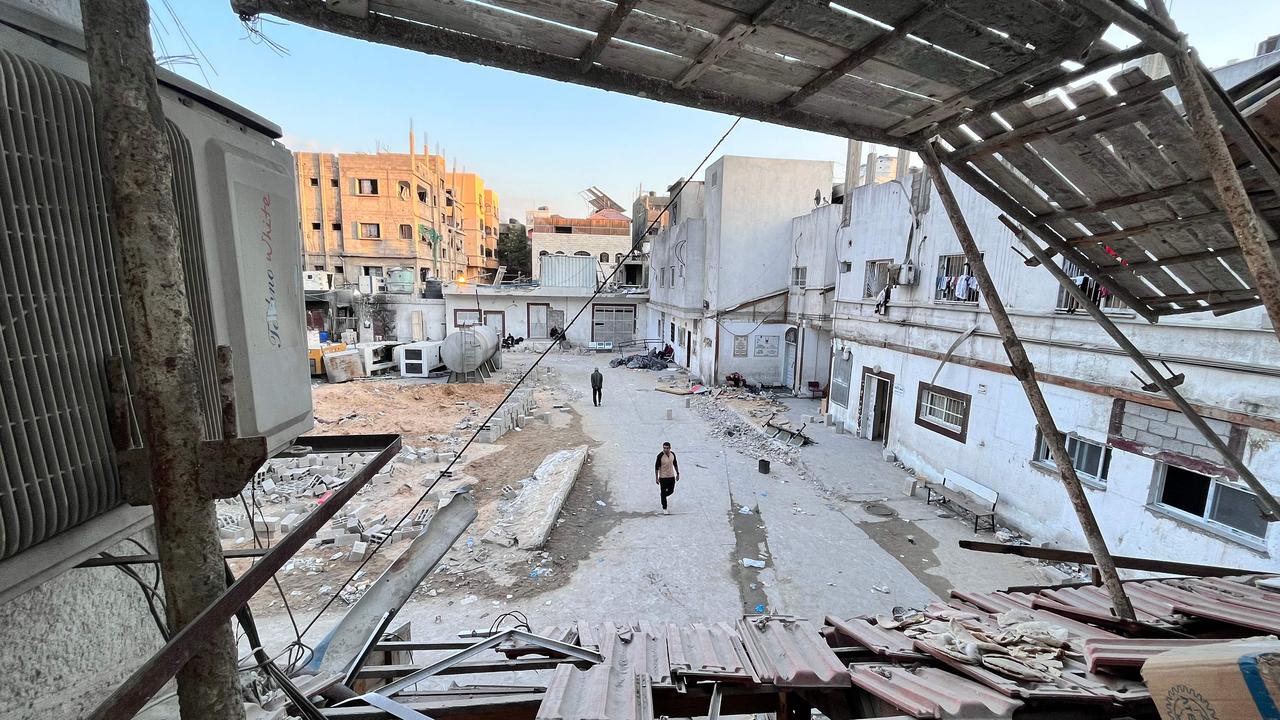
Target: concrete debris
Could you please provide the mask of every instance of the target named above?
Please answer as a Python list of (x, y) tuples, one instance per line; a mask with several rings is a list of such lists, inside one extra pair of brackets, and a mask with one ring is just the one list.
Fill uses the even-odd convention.
[(504, 547), (518, 546), (525, 549), (537, 549), (543, 546), (581, 470), (589, 448), (583, 445), (548, 455), (530, 477), (520, 482), (521, 487), (512, 499), (501, 502), (498, 509), (498, 517), (484, 538), (486, 542)]
[(692, 396), (692, 406), (699, 415), (711, 425), (709, 435), (722, 441), (724, 445), (748, 457), (791, 465), (798, 460), (799, 452), (796, 448), (765, 436), (760, 427), (747, 421), (743, 414), (725, 404), (720, 398), (731, 397), (723, 393), (718, 396), (712, 394)]
[(1063, 675), (1064, 659), (1080, 660), (1082, 648), (1072, 646), (1067, 628), (1039, 619), (1029, 612), (1019, 609), (994, 615), (996, 627), (982, 621), (978, 615), (955, 609), (931, 607), (923, 612), (900, 618), (877, 617), (877, 624), (887, 629), (898, 628), (908, 637), (927, 644), (953, 659), (963, 663), (977, 665), (1010, 678), (1038, 682), (1054, 682)]
[(764, 560), (749, 558), (742, 558), (741, 562), (744, 567), (761, 569), (765, 568), (766, 564)]

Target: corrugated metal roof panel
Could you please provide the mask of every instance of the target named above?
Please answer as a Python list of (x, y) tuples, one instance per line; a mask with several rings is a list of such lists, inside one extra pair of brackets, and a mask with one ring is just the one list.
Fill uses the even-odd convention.
[(569, 665), (563, 665), (556, 668), (536, 715), (536, 720), (652, 720), (654, 716), (651, 690), (647, 674), (632, 671), (624, 664), (615, 664), (607, 660), (584, 671)]
[(808, 620), (778, 616), (751, 616), (739, 620), (737, 627), (749, 657), (761, 680), (782, 687), (847, 687), (851, 682), (844, 665)]
[(678, 676), (693, 679), (710, 679), (731, 681), (758, 682), (758, 677), (749, 659), (742, 640), (734, 629), (725, 623), (708, 624), (696, 623), (691, 625), (668, 624), (664, 630), (672, 672)]
[(964, 718), (968, 720), (999, 719), (1012, 718), (1014, 712), (1024, 705), (1022, 701), (1003, 696), (978, 684), (941, 669), (925, 667), (911, 669), (890, 665), (854, 665), (849, 670), (854, 685), (865, 690), (898, 709), (916, 718)]
[(541, 256), (539, 263), (539, 281), (542, 287), (567, 287), (595, 289), (598, 271), (598, 259), (594, 256), (552, 255)]
[(654, 686), (671, 686), (673, 683), (665, 633), (652, 622), (605, 621), (601, 623), (578, 622), (578, 636), (583, 647), (596, 647), (608, 662), (625, 663), (638, 672), (644, 672)]
[(1140, 668), (1144, 662), (1153, 656), (1169, 650), (1223, 642), (1217, 639), (1173, 638), (1147, 639), (1123, 638), (1106, 639), (1092, 638), (1085, 641), (1084, 654), (1087, 666), (1091, 672), (1108, 668)]
[(912, 660), (921, 658), (921, 654), (915, 650), (912, 640), (900, 632), (883, 628), (863, 618), (856, 618), (848, 620), (842, 620), (833, 616), (827, 616), (825, 622), (840, 635), (880, 655), (891, 658)]

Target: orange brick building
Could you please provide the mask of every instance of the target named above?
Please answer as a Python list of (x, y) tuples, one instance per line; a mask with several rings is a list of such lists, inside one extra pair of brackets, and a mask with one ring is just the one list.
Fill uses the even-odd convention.
[(463, 186), (454, 185), (454, 173), (447, 173), (443, 156), (415, 153), (411, 142), (410, 153), (295, 153), (305, 269), (333, 272), (335, 287), (358, 286), (362, 277), (373, 277), (372, 286), (379, 289), (392, 268), (411, 269), (417, 291), (427, 279), (488, 278), (496, 267), (497, 194), (483, 187), (483, 180), (475, 174), (456, 174)]
[(483, 178), (474, 173), (454, 172), (448, 174), (448, 180), (456, 190), (464, 239), (464, 252), (467, 263), (466, 275), (468, 279), (490, 279), (499, 264), (496, 254), (499, 225), (498, 196), (492, 189), (486, 188)]

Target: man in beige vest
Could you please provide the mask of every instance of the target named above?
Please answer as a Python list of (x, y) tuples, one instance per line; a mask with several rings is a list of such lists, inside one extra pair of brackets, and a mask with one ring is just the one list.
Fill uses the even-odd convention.
[(672, 452), (670, 442), (663, 442), (662, 451), (657, 456), (655, 463), (655, 483), (659, 485), (661, 503), (664, 514), (668, 514), (668, 496), (672, 495), (680, 475), (676, 455)]

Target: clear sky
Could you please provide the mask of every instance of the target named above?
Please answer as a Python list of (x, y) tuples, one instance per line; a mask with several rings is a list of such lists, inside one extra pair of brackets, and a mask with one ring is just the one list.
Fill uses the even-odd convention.
[[(639, 188), (660, 190), (691, 171), (732, 121), (731, 117), (359, 41), (268, 19), (261, 26), (265, 35), (288, 51), (282, 56), (248, 35), (226, 0), (152, 0), (155, 36), (165, 44), (156, 52), (173, 56), (193, 54), (173, 18), (175, 14), (203, 56), (200, 69), (180, 57), (168, 66), (276, 122), (284, 129), (286, 145), (295, 150), (371, 152), (378, 148), (405, 152), (412, 118), (420, 150), (424, 132), (433, 152), (442, 148), (451, 166), (480, 173), (500, 195), (501, 216), (523, 219), (525, 210), (545, 203), (565, 215), (585, 214), (587, 208), (577, 192), (596, 184), (628, 210)], [(1280, 31), (1280, 0), (1173, 0), (1173, 16), (1210, 66), (1252, 56), (1257, 42)], [(845, 140), (744, 120), (720, 149), (721, 153), (835, 161), (837, 175), (843, 177)]]

